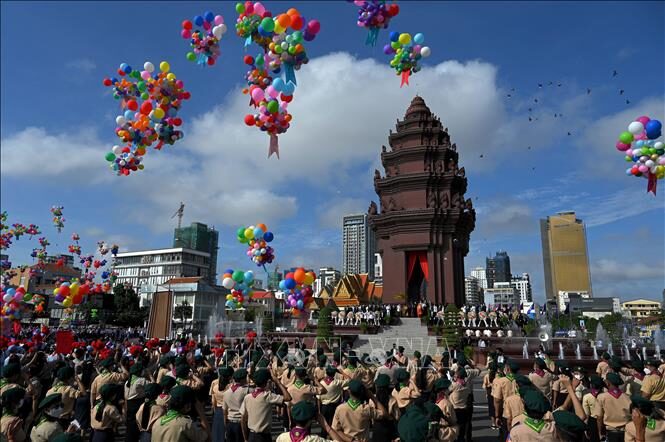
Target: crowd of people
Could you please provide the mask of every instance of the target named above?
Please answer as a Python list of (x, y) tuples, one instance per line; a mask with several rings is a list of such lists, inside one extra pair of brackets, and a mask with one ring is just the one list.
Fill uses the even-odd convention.
[[(500, 348), (489, 350), (487, 362), (479, 366), (460, 352), (435, 358), (415, 352), (408, 357), (401, 346), (387, 351), (381, 365), (372, 364), (368, 355), (337, 347), (310, 351), (275, 342), (266, 349), (251, 339), (225, 349), (222, 343), (206, 344), (189, 339), (171, 340), (150, 339), (84, 340), (78, 339), (69, 354), (62, 354), (47, 342), (12, 341), (3, 343), (1, 393), (3, 410), (1, 428), (2, 439), (13, 442), (78, 440), (107, 441), (191, 441), (270, 442), (277, 432), (277, 442), (425, 441), (472, 442), (474, 407), (473, 385), (482, 385), (488, 397), (488, 416), (499, 441), (598, 441), (661, 442), (665, 439), (665, 365), (660, 359), (623, 361), (604, 353), (594, 373), (586, 373), (582, 367), (569, 367), (565, 360), (553, 360), (551, 353), (539, 352), (527, 374), (516, 360), (506, 357)], [(303, 354), (303, 358), (289, 358), (295, 351)]]

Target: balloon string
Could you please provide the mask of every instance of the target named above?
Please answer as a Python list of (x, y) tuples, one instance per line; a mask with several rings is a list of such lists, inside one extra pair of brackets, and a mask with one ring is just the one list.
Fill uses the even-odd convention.
[(379, 28), (371, 28), (368, 30), (368, 34), (366, 40), (366, 45), (375, 46), (378, 38)]
[(279, 159), (279, 148), (278, 139), (277, 135), (273, 134), (270, 134), (269, 152), (268, 157), (269, 158), (271, 157), (274, 152), (276, 154), (278, 159)]

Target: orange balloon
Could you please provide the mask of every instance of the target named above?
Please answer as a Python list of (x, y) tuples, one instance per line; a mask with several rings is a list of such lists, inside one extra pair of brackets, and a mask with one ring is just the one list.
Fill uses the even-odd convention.
[(290, 8), (287, 12), (286, 14), (292, 17), (294, 16), (298, 16), (300, 15), (298, 10), (295, 8)]
[(304, 22), (303, 18), (299, 15), (292, 15), (291, 18), (291, 28), (295, 30), (300, 30), (304, 26)]
[(263, 232), (267, 232), (268, 230), (266, 225), (262, 223), (258, 223), (256, 227), (260, 228)]
[(298, 284), (302, 284), (304, 282), (306, 274), (305, 270), (303, 268), (299, 268), (293, 273), (293, 278)]
[(296, 43), (295, 49), (296, 53), (299, 53), (303, 51), (304, 50), (304, 46), (302, 44), (298, 43), (297, 45)]
[(291, 16), (287, 14), (282, 14), (277, 17), (277, 21), (280, 25), (281, 26), (286, 29), (287, 28), (291, 25)]

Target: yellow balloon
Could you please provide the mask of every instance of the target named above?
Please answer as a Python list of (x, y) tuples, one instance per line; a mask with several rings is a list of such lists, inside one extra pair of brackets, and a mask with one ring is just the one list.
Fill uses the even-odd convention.
[(403, 45), (409, 44), (411, 42), (411, 38), (410, 34), (406, 33), (401, 33), (403, 34), (400, 34), (398, 41)]
[(310, 285), (313, 283), (314, 279), (314, 277), (311, 272), (307, 272), (305, 276), (304, 283), (306, 285)]
[(249, 240), (249, 239), (253, 239), (254, 235), (253, 229), (247, 228), (244, 233), (245, 238)]
[(165, 73), (169, 71), (170, 70), (170, 66), (168, 62), (164, 61), (162, 61), (159, 66), (161, 71)]
[(176, 78), (175, 74), (171, 72), (167, 74), (167, 79), (170, 81), (174, 81)]
[(144, 169), (144, 165), (143, 164), (139, 164), (138, 167), (139, 170), (143, 170)]
[(59, 287), (58, 287), (53, 290), (53, 294), (57, 296), (57, 295), (59, 291)]
[(233, 295), (229, 294), (226, 296), (226, 300), (228, 301), (233, 300)]
[(70, 285), (70, 292), (71, 296), (75, 296), (78, 294), (79, 288), (79, 284), (75, 282), (71, 284)]
[(72, 299), (69, 297), (67, 297), (64, 301), (63, 299), (63, 304), (62, 302), (63, 307), (68, 308), (72, 306)]
[(280, 34), (284, 32), (286, 30), (278, 23), (280, 22), (275, 21), (274, 32), (276, 34)]
[(156, 108), (154, 111), (154, 117), (158, 119), (163, 119), (165, 114), (163, 109), (161, 108)]

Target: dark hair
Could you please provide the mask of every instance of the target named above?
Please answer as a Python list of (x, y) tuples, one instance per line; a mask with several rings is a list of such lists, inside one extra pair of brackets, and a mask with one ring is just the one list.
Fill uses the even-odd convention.
[(149, 422), (150, 412), (156, 398), (159, 394), (156, 396), (151, 397), (146, 395), (145, 399), (142, 413), (141, 418), (141, 425), (143, 428), (147, 428)]

